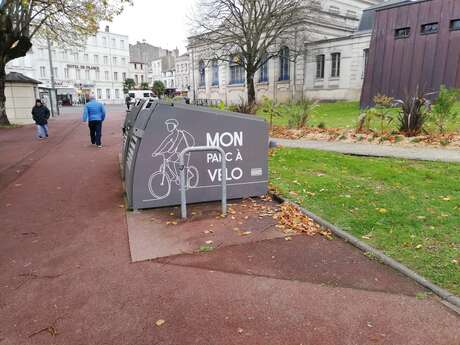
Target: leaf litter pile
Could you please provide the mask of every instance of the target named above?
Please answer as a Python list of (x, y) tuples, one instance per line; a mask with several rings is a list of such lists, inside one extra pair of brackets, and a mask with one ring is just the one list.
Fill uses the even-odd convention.
[(257, 211), (259, 218), (267, 217), (270, 216), (279, 223), (275, 226), (285, 234), (302, 233), (311, 236), (318, 234), (322, 235), (328, 239), (332, 239), (332, 235), (330, 231), (323, 228), (317, 223), (302, 212), (299, 207), (292, 203), (286, 202), (277, 207), (276, 207), (269, 203), (273, 199), (269, 196), (264, 196), (260, 198), (268, 204), (262, 204), (252, 199), (248, 199), (250, 203), (249, 207)]
[(303, 233), (312, 236), (318, 234), (325, 236), (328, 239), (332, 239), (331, 232), (322, 228), (319, 224), (307, 216), (294, 204), (285, 202), (281, 205), (280, 210), (272, 217), (278, 220), (277, 228), (280, 228), (284, 230), (293, 231), (297, 233)]

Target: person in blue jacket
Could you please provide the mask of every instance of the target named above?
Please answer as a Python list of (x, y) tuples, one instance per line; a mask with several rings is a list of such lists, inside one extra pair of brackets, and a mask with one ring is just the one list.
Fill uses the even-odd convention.
[(105, 109), (103, 104), (95, 100), (95, 96), (90, 96), (88, 103), (84, 106), (83, 119), (84, 122), (88, 121), (88, 124), (90, 132), (91, 143), (99, 148), (102, 148), (101, 138), (102, 134), (102, 124), (105, 119), (106, 114)]

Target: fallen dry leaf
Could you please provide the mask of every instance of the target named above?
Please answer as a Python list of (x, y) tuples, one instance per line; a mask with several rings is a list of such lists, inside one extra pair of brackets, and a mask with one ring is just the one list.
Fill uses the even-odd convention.
[(161, 327), (166, 321), (162, 319), (160, 319), (155, 322), (156, 326)]

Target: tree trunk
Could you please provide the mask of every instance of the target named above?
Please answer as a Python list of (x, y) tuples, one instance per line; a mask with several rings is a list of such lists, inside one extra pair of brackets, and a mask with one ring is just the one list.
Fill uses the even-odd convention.
[(249, 73), (248, 71), (247, 76), (247, 90), (248, 102), (248, 106), (251, 108), (255, 106), (256, 97), (255, 94), (254, 75), (253, 73)]
[(5, 78), (6, 80), (5, 64), (0, 63), (0, 125), (9, 125), (10, 123), (7, 116), (6, 111), (6, 107), (5, 86)]

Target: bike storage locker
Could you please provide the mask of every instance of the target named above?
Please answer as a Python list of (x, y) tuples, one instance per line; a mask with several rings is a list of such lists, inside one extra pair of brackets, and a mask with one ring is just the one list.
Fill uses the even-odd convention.
[[(254, 116), (221, 111), (214, 109), (180, 104), (154, 103), (141, 109), (132, 128), (132, 133), (127, 142), (125, 186), (128, 198), (128, 206), (132, 209), (141, 209), (177, 205), (181, 204), (180, 175), (181, 164), (179, 159), (182, 151), (188, 148), (205, 146), (222, 148), (225, 153), (227, 178), (227, 198), (232, 199), (264, 195), (268, 188), (268, 126), (264, 120)], [(222, 200), (222, 154), (215, 151), (205, 151), (195, 152), (191, 150), (183, 156), (186, 181), (187, 202), (192, 203)]]
[(125, 173), (124, 169), (125, 165), (126, 156), (128, 145), (129, 140), (132, 133), (132, 129), (139, 113), (144, 106), (147, 105), (146, 101), (143, 99), (136, 102), (134, 106), (127, 113), (123, 126), (122, 131), (123, 135), (122, 142), (122, 151), (121, 158), (122, 166), (121, 173), (124, 180)]

